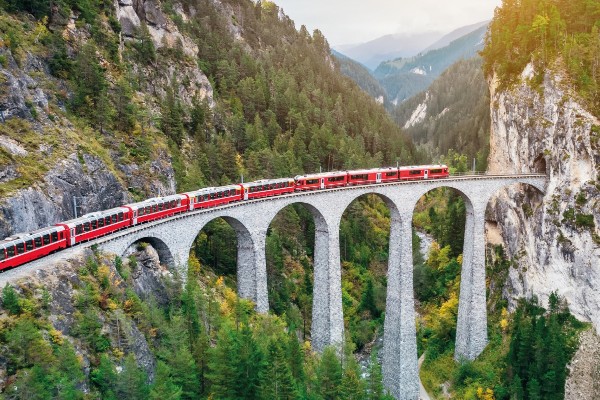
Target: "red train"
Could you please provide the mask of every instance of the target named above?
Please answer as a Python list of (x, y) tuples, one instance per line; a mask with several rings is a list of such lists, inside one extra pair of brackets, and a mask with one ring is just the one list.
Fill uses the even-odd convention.
[(28, 233), (17, 234), (0, 241), (0, 272), (43, 257), (51, 253), (136, 225), (153, 221), (191, 211), (224, 205), (228, 203), (281, 195), (302, 191), (325, 189), (357, 185), (364, 185), (409, 180), (418, 180), (448, 178), (449, 174), (447, 165), (426, 165), (422, 166), (380, 168), (360, 170), (329, 172), (297, 176), (293, 178), (284, 178), (265, 180), (219, 187), (209, 187), (186, 193), (148, 199), (142, 202), (134, 203), (111, 209), (92, 213)]

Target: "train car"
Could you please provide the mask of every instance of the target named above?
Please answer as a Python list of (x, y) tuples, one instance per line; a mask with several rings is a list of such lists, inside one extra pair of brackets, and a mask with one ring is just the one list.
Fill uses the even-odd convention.
[(348, 185), (360, 185), (386, 182), (395, 181), (399, 180), (399, 169), (390, 167), (388, 168), (376, 168), (372, 169), (358, 170), (348, 171)]
[(339, 171), (335, 172), (330, 172), (314, 174), (302, 175), (297, 176), (294, 178), (296, 187), (296, 190), (300, 191), (322, 189), (346, 186), (348, 182), (348, 173), (345, 171)]
[(285, 194), (294, 192), (295, 188), (295, 183), (293, 179), (289, 178), (279, 178), (281, 179), (261, 180), (242, 184), (243, 190), (243, 199), (245, 200)]
[(210, 187), (197, 190), (197, 191), (185, 193), (189, 198), (189, 210), (213, 207), (242, 200), (243, 196), (243, 189), (242, 185), (228, 185), (230, 186), (216, 187)]
[(68, 242), (68, 246), (72, 246), (82, 242), (88, 241), (114, 232), (132, 225), (132, 213), (130, 208), (124, 206), (107, 210), (91, 213), (78, 218), (56, 224), (56, 226), (61, 226), (65, 228)]
[(25, 233), (12, 236), (0, 242), (0, 271), (10, 268), (18, 266), (37, 259), (64, 248), (68, 247), (67, 234), (65, 228), (61, 226), (54, 226), (40, 229), (30, 233)]
[(448, 169), (447, 165), (421, 165), (423, 166), (418, 166), (400, 167), (399, 170), (401, 180), (421, 180), (434, 179), (445, 178), (449, 176)]
[(142, 202), (125, 205), (124, 207), (129, 208), (132, 213), (132, 224), (134, 225), (172, 216), (179, 213), (185, 212), (189, 210), (189, 196), (186, 194), (177, 194), (168, 196), (148, 199)]

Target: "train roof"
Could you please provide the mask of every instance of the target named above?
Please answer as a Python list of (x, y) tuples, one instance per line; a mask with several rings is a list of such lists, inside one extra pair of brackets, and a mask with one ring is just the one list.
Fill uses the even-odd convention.
[(217, 187), (207, 187), (195, 190), (195, 191), (183, 193), (191, 197), (194, 196), (201, 194), (210, 193), (221, 191), (223, 190), (240, 189), (240, 185), (236, 184), (231, 184), (233, 185), (229, 185)]
[(54, 232), (60, 232), (66, 229), (62, 226), (49, 226), (51, 227), (46, 227), (27, 233), (18, 233), (5, 238), (4, 240), (0, 240), (0, 247), (9, 243), (15, 243), (23, 241), (37, 237), (42, 236), (45, 234), (50, 234)]
[(93, 212), (94, 213), (89, 213), (75, 219), (67, 220), (69, 221), (59, 222), (58, 224), (66, 225), (70, 227), (73, 227), (80, 224), (103, 217), (109, 216), (121, 212), (126, 212), (130, 210), (126, 207), (122, 206), (106, 210)]
[(325, 172), (309, 174), (295, 176), (294, 179), (313, 178), (317, 178), (335, 176), (345, 175), (349, 172), (347, 171), (333, 171), (329, 172)]
[(144, 207), (155, 204), (162, 203), (169, 201), (176, 200), (180, 200), (185, 198), (187, 194), (175, 194), (172, 195), (147, 199), (143, 201), (129, 204), (128, 204), (123, 207), (129, 207), (137, 209), (137, 208)]
[(399, 170), (395, 167), (385, 167), (383, 168), (373, 168), (369, 169), (353, 170), (347, 171), (349, 175), (350, 174), (358, 174), (365, 173), (382, 172), (395, 171)]
[(443, 164), (439, 164), (435, 165), (428, 165), (408, 166), (400, 166), (399, 169), (416, 169), (435, 168), (448, 168), (447, 165)]
[(275, 179), (265, 179), (248, 182), (241, 184), (243, 186), (251, 186), (268, 184), (275, 183), (288, 182), (293, 181), (293, 178), (277, 178)]

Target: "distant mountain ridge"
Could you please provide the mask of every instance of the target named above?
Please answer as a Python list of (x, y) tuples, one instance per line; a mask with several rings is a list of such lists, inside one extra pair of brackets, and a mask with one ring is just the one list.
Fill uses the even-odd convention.
[(481, 28), (482, 27), (486, 26), (490, 23), (490, 19), (456, 29), (439, 39), (439, 40), (423, 50), (421, 53), (425, 53), (429, 51), (445, 47), (455, 40), (460, 38)]
[[(385, 89), (389, 98), (394, 104), (398, 104), (419, 92), (426, 89), (435, 79), (451, 65), (461, 59), (468, 59), (476, 55), (483, 47), (485, 34), (488, 26), (486, 23), (475, 30), (450, 42), (447, 46), (431, 50), (413, 57), (405, 58), (399, 58), (381, 63), (374, 72), (375, 77)], [(457, 32), (455, 31), (446, 36), (451, 38)]]
[(393, 59), (400, 57), (410, 57), (415, 55), (424, 49), (440, 40), (444, 35), (439, 32), (427, 32), (423, 33), (409, 35), (405, 34), (392, 34), (383, 36), (365, 43), (334, 46), (335, 50), (373, 70), (383, 61)]

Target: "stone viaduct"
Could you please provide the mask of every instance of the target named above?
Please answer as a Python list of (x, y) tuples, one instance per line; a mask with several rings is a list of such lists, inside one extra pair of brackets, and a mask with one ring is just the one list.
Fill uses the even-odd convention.
[(310, 210), (315, 221), (314, 280), (311, 336), (313, 348), (319, 351), (329, 345), (339, 345), (343, 340), (344, 325), (342, 307), (341, 274), (339, 232), (342, 215), (351, 202), (365, 194), (375, 194), (384, 200), (391, 212), (391, 224), (384, 336), (383, 365), (384, 384), (397, 399), (418, 400), (419, 386), (413, 286), (412, 236), (411, 225), (414, 208), (420, 197), (433, 189), (444, 187), (456, 189), (464, 198), (466, 205), (466, 220), (456, 339), (455, 358), (474, 360), (487, 345), (487, 323), (485, 269), (485, 211), (490, 198), (504, 186), (518, 183), (530, 185), (544, 194), (547, 177), (541, 174), (453, 176), (447, 179), (401, 182), (306, 192), (236, 203), (211, 209), (197, 211), (142, 225), (107, 237), (98, 241), (101, 249), (121, 256), (130, 246), (139, 241), (150, 242), (157, 250), (162, 262), (181, 269), (184, 277), (190, 250), (196, 237), (206, 224), (217, 218), (225, 219), (237, 233), (237, 283), (239, 296), (255, 301), (258, 312), (268, 312), (268, 301), (265, 244), (268, 227), (278, 212), (289, 205), (300, 203)]

